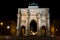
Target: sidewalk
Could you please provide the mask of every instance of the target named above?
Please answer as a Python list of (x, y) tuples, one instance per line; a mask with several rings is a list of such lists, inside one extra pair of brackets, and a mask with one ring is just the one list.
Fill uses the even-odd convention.
[(56, 39), (60, 40), (60, 36), (55, 36), (55, 38), (58, 38)]

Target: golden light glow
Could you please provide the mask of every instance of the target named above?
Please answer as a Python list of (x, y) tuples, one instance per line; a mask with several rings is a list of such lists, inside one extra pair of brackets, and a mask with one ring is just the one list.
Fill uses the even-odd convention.
[(58, 31), (58, 29), (55, 30)]
[(22, 33), (24, 34), (24, 29), (22, 29)]
[(42, 30), (42, 32), (45, 32), (45, 30)]
[(34, 31), (33, 34), (34, 35), (35, 35)]
[(3, 25), (3, 22), (1, 22), (0, 25)]
[(35, 32), (36, 34), (38, 33), (36, 32)]
[(30, 35), (36, 35), (38, 33), (36, 32), (34, 33), (33, 31), (29, 31), (33, 34)]
[(13, 30), (12, 28), (12, 32), (15, 32), (14, 28)]
[(54, 27), (52, 27), (51, 30), (54, 34)]
[(11, 26), (7, 26), (7, 29), (11, 28), (9, 27)]
[(54, 35), (54, 29), (55, 29), (53, 25), (51, 28), (51, 34)]
[(53, 25), (51, 28), (51, 37), (54, 37), (54, 32), (55, 34), (54, 29), (55, 29)]

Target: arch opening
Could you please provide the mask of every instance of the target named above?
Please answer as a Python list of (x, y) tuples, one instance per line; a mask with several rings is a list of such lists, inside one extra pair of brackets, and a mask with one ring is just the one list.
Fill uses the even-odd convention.
[(21, 26), (21, 36), (25, 35), (25, 26), (23, 26), (25, 25)]
[(46, 28), (47, 27), (43, 26), (41, 28), (41, 36), (46, 36)]
[(32, 35), (36, 35), (37, 29), (37, 24), (35, 20), (31, 20), (30, 25), (31, 36)]

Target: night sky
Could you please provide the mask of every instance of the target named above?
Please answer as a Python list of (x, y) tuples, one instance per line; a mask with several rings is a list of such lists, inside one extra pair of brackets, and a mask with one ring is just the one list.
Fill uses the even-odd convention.
[(48, 1), (46, 0), (45, 1), (43, 0), (38, 1), (40, 0), (22, 0), (20, 1), (0, 1), (1, 2), (3, 3), (0, 3), (0, 20), (4, 20), (8, 19), (13, 20), (11, 19), (16, 20), (17, 20), (17, 15), (16, 17), (17, 11), (17, 9), (20, 8), (27, 8), (29, 3), (34, 2), (38, 3), (39, 7), (42, 8), (50, 8), (50, 16), (51, 20), (58, 19), (59, 21), (60, 18), (58, 17), (60, 17), (58, 8), (59, 10), (58, 6), (59, 8), (59, 6), (57, 2), (58, 1), (52, 0), (53, 1), (49, 0)]

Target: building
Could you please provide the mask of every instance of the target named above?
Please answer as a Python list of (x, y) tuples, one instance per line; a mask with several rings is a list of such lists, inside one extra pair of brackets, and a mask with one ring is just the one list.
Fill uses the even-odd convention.
[(32, 3), (30, 4), (29, 4), (28, 8), (18, 8), (17, 19), (17, 36), (21, 35), (26, 36), (32, 35), (41, 36), (49, 36), (50, 34), (50, 19), (49, 12), (49, 8), (39, 8), (37, 3)]
[(60, 20), (59, 20), (53, 19), (55, 20), (52, 20), (50, 25), (51, 25), (50, 29), (51, 35), (58, 36), (60, 36)]
[(15, 36), (16, 34), (16, 21), (12, 20), (6, 20), (8, 19), (4, 20), (0, 20), (0, 35), (11, 35)]

